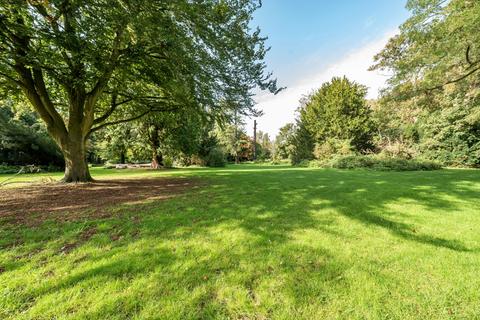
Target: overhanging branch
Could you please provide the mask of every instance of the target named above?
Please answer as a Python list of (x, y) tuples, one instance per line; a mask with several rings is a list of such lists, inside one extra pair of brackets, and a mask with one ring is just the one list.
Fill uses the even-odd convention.
[(122, 101), (117, 103), (116, 101), (116, 97), (115, 100), (112, 96), (112, 102), (110, 108), (101, 116), (95, 119), (93, 122), (94, 125), (101, 123), (106, 120), (111, 116), (118, 106), (125, 104), (132, 101), (134, 99), (132, 98), (126, 98), (126, 99)]
[(88, 134), (89, 135), (94, 132), (99, 130), (105, 127), (112, 125), (121, 124), (119, 123), (124, 123), (136, 120), (141, 118), (151, 112), (152, 112), (151, 109), (148, 110), (140, 114), (130, 118), (113, 121), (104, 123), (95, 127), (91, 128)]
[(480, 70), (480, 65), (475, 68), (471, 70), (462, 76), (458, 78), (451, 80), (448, 81), (442, 84), (435, 87), (430, 88), (426, 89), (426, 91), (430, 91), (439, 90), (443, 89), (446, 85), (456, 83), (465, 79), (476, 72)]
[(129, 122), (140, 119), (150, 113), (157, 112), (173, 112), (177, 110), (178, 109), (174, 106), (175, 107), (163, 108), (157, 108), (153, 106), (154, 107), (151, 107), (145, 111), (135, 116), (129, 118), (112, 121), (103, 123), (91, 128), (86, 137), (87, 138), (93, 133), (104, 128), (108, 126), (124, 123)]
[(8, 80), (12, 82), (21, 87), (25, 87), (25, 85), (20, 81), (12, 77), (7, 74), (0, 72), (0, 75), (4, 77)]

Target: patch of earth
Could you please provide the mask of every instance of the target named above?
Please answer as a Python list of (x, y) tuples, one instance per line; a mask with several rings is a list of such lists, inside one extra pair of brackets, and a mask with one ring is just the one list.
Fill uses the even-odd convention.
[(39, 224), (46, 220), (52, 220), (60, 222), (75, 221), (90, 218), (109, 218), (112, 214), (111, 207), (126, 204), (140, 203), (147, 200), (159, 201), (169, 199), (180, 195), (192, 188), (200, 186), (200, 181), (196, 179), (178, 178), (152, 178), (145, 179), (99, 180), (93, 183), (69, 184), (63, 184), (59, 183), (51, 184), (33, 185), (11, 189), (3, 189), (0, 193), (0, 221), (6, 221), (10, 223), (34, 226)]

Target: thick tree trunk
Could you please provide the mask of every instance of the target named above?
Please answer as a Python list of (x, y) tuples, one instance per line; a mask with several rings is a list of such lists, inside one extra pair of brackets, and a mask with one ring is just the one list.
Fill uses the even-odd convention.
[(86, 150), (85, 143), (82, 138), (80, 141), (70, 141), (62, 146), (62, 151), (64, 155), (65, 161), (65, 173), (62, 182), (89, 182), (93, 181), (93, 180), (90, 174), (86, 157)]

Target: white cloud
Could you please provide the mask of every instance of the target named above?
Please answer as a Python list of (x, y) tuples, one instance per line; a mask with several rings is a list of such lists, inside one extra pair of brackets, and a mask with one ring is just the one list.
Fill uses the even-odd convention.
[[(373, 57), (377, 53), (384, 47), (387, 42), (397, 31), (387, 32), (382, 38), (368, 43), (362, 47), (351, 52), (345, 55), (328, 67), (312, 72), (312, 70), (305, 70), (305, 74), (312, 75), (292, 82), (295, 83), (275, 96), (261, 93), (256, 97), (257, 105), (258, 109), (263, 110), (264, 115), (257, 119), (258, 129), (268, 133), (272, 138), (276, 135), (280, 127), (294, 120), (295, 116), (295, 111), (299, 105), (299, 101), (303, 95), (307, 94), (320, 87), (322, 83), (328, 81), (335, 76), (347, 76), (349, 79), (365, 85), (369, 88), (367, 98), (376, 98), (380, 88), (384, 87), (387, 76), (381, 74), (373, 71), (368, 71), (368, 69), (373, 63)], [(246, 123), (248, 132), (253, 131), (253, 119), (247, 119)], [(278, 79), (281, 85), (282, 80)]]

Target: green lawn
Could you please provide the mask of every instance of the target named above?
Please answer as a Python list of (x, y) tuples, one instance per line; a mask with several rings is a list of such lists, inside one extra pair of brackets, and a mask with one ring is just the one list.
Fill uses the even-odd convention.
[[(480, 319), (480, 170), (445, 170), (429, 172), (401, 172), (349, 171), (252, 165), (241, 165), (218, 169), (179, 169), (167, 171), (93, 169), (95, 178), (170, 176), (196, 176), (206, 181), (203, 187), (189, 190), (186, 194), (164, 201), (152, 201), (141, 206), (124, 204), (112, 209), (113, 218), (62, 223), (49, 221), (34, 227), (15, 225), (0, 221), (0, 319), (418, 319)], [(75, 240), (80, 244), (67, 254), (60, 248)], [(41, 181), (45, 176), (22, 176), (16, 181)], [(96, 228), (96, 234), (84, 242), (81, 235), (90, 228)]]

